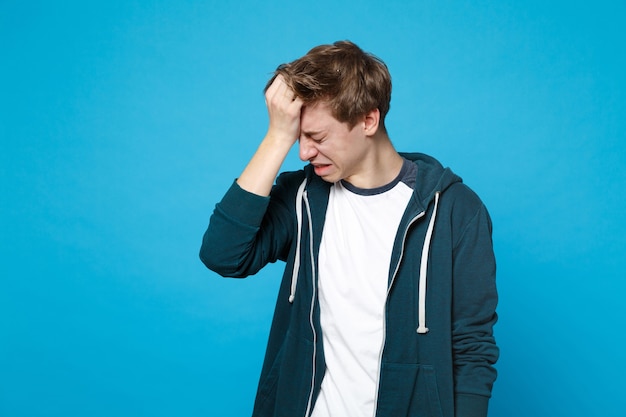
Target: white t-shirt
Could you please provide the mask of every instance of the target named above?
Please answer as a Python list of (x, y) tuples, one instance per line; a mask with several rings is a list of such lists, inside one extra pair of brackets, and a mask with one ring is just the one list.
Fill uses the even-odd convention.
[(383, 343), (384, 313), (392, 249), (400, 221), (412, 194), (417, 168), (415, 164), (406, 160), (399, 176), (390, 184), (374, 189), (359, 189), (344, 181), (337, 182), (331, 188), (328, 206), (319, 255), (319, 281), (318, 285), (322, 333), (326, 366), (326, 372), (311, 417), (372, 417), (374, 411)]

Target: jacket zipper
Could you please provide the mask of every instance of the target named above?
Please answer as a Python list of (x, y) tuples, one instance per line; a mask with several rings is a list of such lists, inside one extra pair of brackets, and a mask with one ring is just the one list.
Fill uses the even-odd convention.
[(377, 378), (374, 402), (373, 417), (375, 417), (377, 413), (377, 407), (379, 391), (383, 352), (386, 340), (386, 304), (388, 300), (389, 294), (395, 281), (398, 271), (404, 255), (405, 244), (408, 231), (414, 223), (425, 215), (425, 210), (414, 216), (405, 229), (402, 240), (400, 257), (397, 262), (395, 269), (388, 287), (383, 314), (383, 338), (378, 359), (379, 365), (378, 380)]
[(310, 392), (305, 413), (305, 417), (310, 417), (312, 410), (312, 403), (315, 383), (316, 371), (316, 367), (317, 333), (315, 329), (313, 318), (314, 312), (314, 307), (317, 289), (316, 282), (316, 274), (314, 253), (313, 246), (313, 232), (311, 212), (306, 189), (303, 194), (303, 198), (307, 212), (307, 217), (309, 228), (309, 247), (311, 260), (312, 278), (312, 295), (309, 319), (313, 335), (312, 371)]

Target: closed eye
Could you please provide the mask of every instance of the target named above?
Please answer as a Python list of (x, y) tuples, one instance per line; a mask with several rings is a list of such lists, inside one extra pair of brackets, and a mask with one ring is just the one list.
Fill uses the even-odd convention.
[(325, 137), (324, 133), (322, 132), (302, 132), (302, 135), (307, 138), (317, 143), (318, 143), (322, 142)]

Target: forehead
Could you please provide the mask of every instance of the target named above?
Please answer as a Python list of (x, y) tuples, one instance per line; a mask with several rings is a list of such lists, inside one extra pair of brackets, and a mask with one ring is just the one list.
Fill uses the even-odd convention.
[(301, 115), (301, 130), (304, 132), (316, 132), (325, 130), (336, 129), (344, 124), (340, 122), (332, 115), (330, 108), (326, 102), (318, 102), (313, 104), (304, 106)]

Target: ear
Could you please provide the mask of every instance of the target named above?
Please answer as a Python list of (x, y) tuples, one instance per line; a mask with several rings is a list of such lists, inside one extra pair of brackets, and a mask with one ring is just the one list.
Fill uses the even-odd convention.
[(377, 131), (379, 126), (380, 118), (380, 111), (376, 108), (367, 113), (364, 117), (363, 122), (364, 134), (367, 136), (373, 136)]

